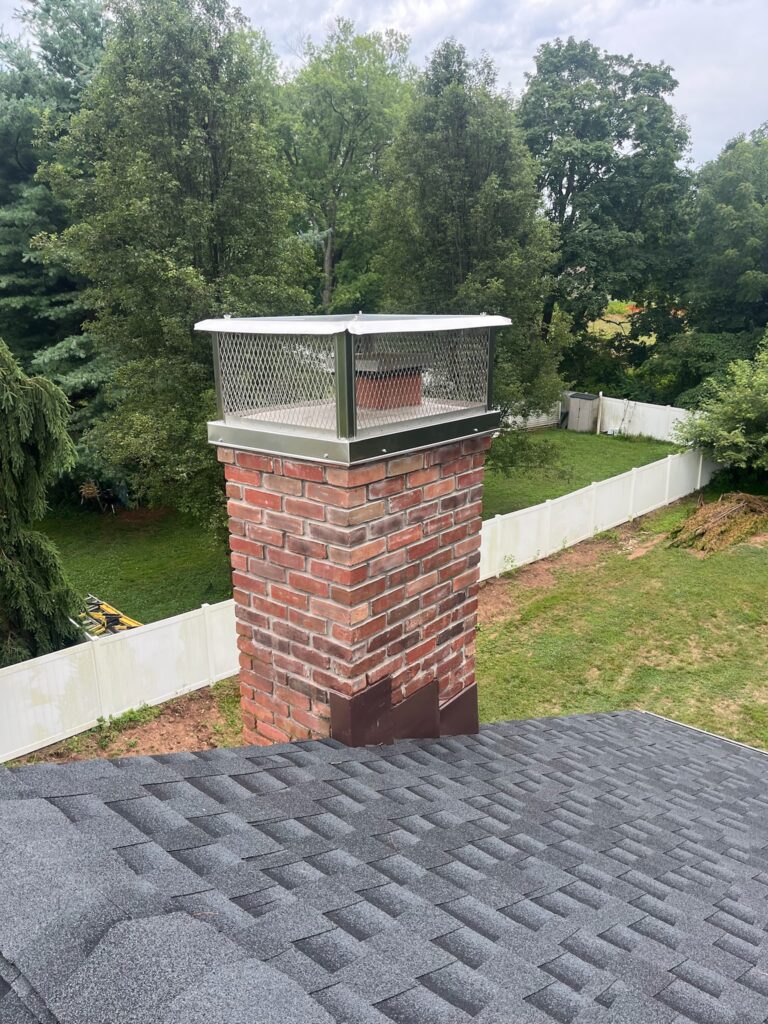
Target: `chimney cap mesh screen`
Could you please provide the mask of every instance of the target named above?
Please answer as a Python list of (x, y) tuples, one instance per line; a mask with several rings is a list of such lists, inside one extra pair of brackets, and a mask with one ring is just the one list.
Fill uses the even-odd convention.
[[(486, 327), (471, 329), (372, 334), (346, 338), (351, 349), (357, 434), (384, 432), (392, 426), (438, 419), (451, 419), (487, 408), (490, 343), (490, 329)], [(220, 400), (225, 420), (252, 420), (303, 433), (337, 436), (337, 404), (339, 380), (347, 368), (337, 366), (337, 335), (222, 333), (217, 334)]]

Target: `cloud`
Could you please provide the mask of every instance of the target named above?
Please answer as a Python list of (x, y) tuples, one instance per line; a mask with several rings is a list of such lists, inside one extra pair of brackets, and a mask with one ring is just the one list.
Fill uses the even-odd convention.
[[(535, 50), (543, 42), (556, 36), (587, 38), (611, 52), (630, 53), (649, 62), (663, 60), (672, 65), (680, 84), (675, 100), (676, 109), (688, 118), (692, 133), (692, 155), (696, 163), (713, 158), (727, 140), (739, 132), (753, 129), (768, 117), (764, 100), (768, 87), (764, 47), (768, 32), (768, 3), (764, 0), (287, 0), (239, 0), (244, 13), (269, 36), (284, 63), (294, 64), (301, 39), (309, 35), (319, 40), (338, 16), (353, 19), (361, 30), (394, 28), (411, 36), (413, 59), (420, 65), (440, 41), (451, 34), (464, 43), (473, 55), (486, 50), (499, 66), (499, 82), (517, 92), (523, 88), (525, 72), (532, 70)], [(21, 0), (0, 0), (0, 25), (10, 28), (12, 11)]]

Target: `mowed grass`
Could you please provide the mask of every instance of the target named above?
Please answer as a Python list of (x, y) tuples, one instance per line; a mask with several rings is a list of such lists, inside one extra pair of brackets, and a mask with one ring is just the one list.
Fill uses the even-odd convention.
[[(768, 546), (754, 542), (700, 559), (687, 550), (668, 547), (664, 540), (633, 561), (628, 558), (625, 531), (618, 538), (586, 543), (578, 558), (567, 554), (538, 565), (535, 572), (524, 569), (500, 585), (508, 587), (509, 617), (504, 621), (482, 625), (479, 632), (478, 675), (482, 719), (486, 721), (636, 708), (650, 711), (754, 745), (768, 748)], [(682, 519), (695, 505), (690, 501), (647, 518), (633, 542), (647, 542)]]
[(677, 450), (674, 445), (646, 438), (584, 434), (566, 430), (548, 429), (537, 431), (532, 443), (541, 445), (553, 453), (554, 458), (540, 468), (514, 470), (508, 475), (489, 470), (485, 477), (483, 508), (484, 518), (507, 513), (536, 504), (657, 460)]
[(57, 545), (68, 579), (80, 594), (92, 593), (143, 624), (196, 608), (205, 602), (213, 603), (231, 596), (230, 568), (226, 549), (195, 521), (169, 511), (139, 511), (100, 515), (94, 512), (70, 512), (50, 515), (40, 527)]

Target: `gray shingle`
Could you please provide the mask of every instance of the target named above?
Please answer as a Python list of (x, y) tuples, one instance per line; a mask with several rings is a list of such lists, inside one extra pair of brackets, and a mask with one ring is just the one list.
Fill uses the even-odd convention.
[(683, 1024), (762, 1024), (768, 1017), (768, 758), (756, 752), (637, 712), (493, 724), (477, 735), (350, 750), (332, 741), (0, 770), (0, 1024), (179, 1024), (345, 1024)]

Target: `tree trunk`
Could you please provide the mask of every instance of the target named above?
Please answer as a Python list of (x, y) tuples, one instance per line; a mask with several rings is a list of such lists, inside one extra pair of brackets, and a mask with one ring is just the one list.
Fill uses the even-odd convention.
[(327, 313), (330, 308), (333, 291), (333, 276), (335, 257), (335, 244), (333, 227), (329, 227), (323, 246), (323, 272), (322, 303), (323, 310)]

